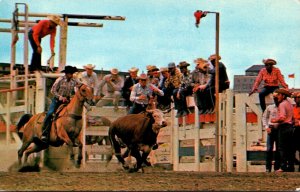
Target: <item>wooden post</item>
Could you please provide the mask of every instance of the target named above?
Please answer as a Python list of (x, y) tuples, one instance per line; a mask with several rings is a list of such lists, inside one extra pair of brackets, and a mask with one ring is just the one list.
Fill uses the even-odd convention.
[(219, 109), (218, 111), (219, 103), (219, 64), (219, 25), (219, 13), (216, 13), (216, 43), (215, 48), (216, 54), (215, 73), (215, 90), (216, 100), (215, 105), (216, 123), (216, 144), (215, 142), (216, 146), (215, 145), (216, 152), (215, 156), (216, 158), (215, 166), (216, 168), (216, 172), (219, 172), (219, 150), (220, 141), (219, 140)]
[(6, 142), (7, 146), (9, 144), (11, 140), (10, 133), (10, 128), (11, 122), (10, 115), (11, 111), (10, 113), (11, 101), (11, 93), (9, 90), (7, 93), (7, 97), (6, 112)]
[(233, 122), (232, 124), (233, 118), (233, 91), (229, 89), (227, 89), (226, 92), (226, 104), (225, 108), (226, 112), (225, 126), (226, 130), (226, 151), (225, 155), (226, 159), (226, 171), (228, 172), (232, 172), (233, 170)]
[[(173, 127), (173, 143), (173, 169), (174, 171), (178, 171), (179, 169), (179, 133), (178, 118), (175, 118), (175, 110), (172, 110), (171, 115), (171, 119), (175, 120), (171, 122), (171, 127)], [(173, 123), (173, 126), (172, 125)]]
[(195, 162), (195, 171), (201, 171), (200, 168), (200, 134), (199, 136), (200, 132), (200, 124), (199, 119), (198, 108), (197, 106), (193, 107), (195, 108), (195, 124), (194, 129), (195, 133), (194, 146)]
[(247, 96), (246, 94), (237, 94), (235, 95), (236, 103), (236, 108), (235, 110), (237, 115), (236, 116), (236, 155), (237, 153), (236, 160), (236, 168), (237, 172), (246, 172), (247, 170), (247, 144), (246, 115), (246, 106), (244, 101)]
[(60, 26), (60, 35), (59, 58), (59, 62), (58, 71), (62, 71), (64, 68), (66, 64), (66, 58), (67, 44), (67, 40), (68, 24), (67, 26), (68, 21), (68, 17), (64, 17), (64, 22), (62, 26)]
[(82, 160), (83, 164), (83, 168), (85, 168), (86, 164), (86, 135), (87, 119), (87, 111), (85, 107), (83, 108), (82, 117), (82, 143), (83, 144), (82, 151), (83, 158)]
[(46, 80), (41, 75), (41, 73), (36, 71), (35, 73), (36, 77), (36, 95), (35, 102), (36, 100), (35, 111), (36, 113), (40, 113), (45, 111), (45, 107), (46, 89)]

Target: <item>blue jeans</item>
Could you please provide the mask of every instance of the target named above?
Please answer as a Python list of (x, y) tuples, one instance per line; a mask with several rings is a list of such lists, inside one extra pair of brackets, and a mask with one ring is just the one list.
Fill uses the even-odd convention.
[(55, 112), (62, 103), (58, 99), (54, 97), (52, 100), (52, 102), (49, 107), (49, 109), (44, 120), (43, 127), (42, 126), (43, 134), (43, 135), (48, 136), (49, 132), (49, 127), (52, 127), (50, 126), (52, 119), (53, 113), (55, 113)]
[(274, 91), (280, 87), (277, 86), (266, 86), (260, 91), (259, 95), (259, 99), (261, 108), (263, 112), (265, 111), (266, 107), (265, 96), (269, 95), (269, 94), (274, 92)]
[(147, 106), (149, 105), (145, 104), (142, 105), (142, 104), (133, 103), (133, 105), (130, 109), (128, 113), (129, 114), (137, 114), (141, 112), (146, 111)]
[(266, 170), (272, 171), (273, 152), (274, 145), (275, 143), (276, 148), (274, 160), (275, 160), (274, 169), (274, 170), (278, 170), (280, 167), (280, 155), (278, 149), (278, 129), (272, 128), (272, 130), (270, 134), (267, 134), (267, 143), (266, 160)]

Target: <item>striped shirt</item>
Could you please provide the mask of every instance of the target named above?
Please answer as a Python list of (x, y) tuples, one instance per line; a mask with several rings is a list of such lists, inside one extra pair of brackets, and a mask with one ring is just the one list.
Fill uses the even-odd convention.
[(263, 82), (264, 80), (264, 86), (279, 86), (279, 82), (284, 88), (288, 88), (288, 86), (285, 82), (283, 76), (278, 68), (273, 67), (271, 74), (270, 72), (269, 74), (266, 68), (261, 69), (254, 83), (252, 90), (256, 90), (259, 86), (262, 80)]
[(75, 93), (75, 87), (80, 84), (82, 83), (77, 80), (78, 79), (72, 78), (68, 81), (65, 75), (61, 77), (57, 78), (53, 85), (51, 89), (51, 93), (57, 98), (61, 97), (59, 96), (66, 97), (70, 97), (74, 95)]

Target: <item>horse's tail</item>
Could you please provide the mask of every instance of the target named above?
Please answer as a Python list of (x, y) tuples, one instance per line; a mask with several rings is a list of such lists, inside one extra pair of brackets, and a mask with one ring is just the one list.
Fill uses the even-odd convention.
[(26, 114), (22, 115), (16, 126), (16, 129), (18, 134), (21, 139), (22, 139), (23, 135), (24, 134), (20, 132), (20, 130), (30, 119), (33, 115), (31, 114)]

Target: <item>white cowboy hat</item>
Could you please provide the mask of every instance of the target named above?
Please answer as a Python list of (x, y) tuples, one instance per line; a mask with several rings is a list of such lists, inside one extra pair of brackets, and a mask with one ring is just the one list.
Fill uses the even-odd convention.
[(62, 22), (59, 16), (57, 15), (50, 15), (46, 17), (48, 18), (48, 19), (52, 21), (58, 25), (60, 25), (61, 27), (62, 23)]
[(91, 64), (87, 64), (84, 66), (82, 66), (86, 69), (94, 69), (95, 67), (95, 65)]
[(114, 68), (112, 68), (110, 72), (112, 73), (110, 74), (117, 75), (119, 73), (118, 69)]
[(138, 72), (140, 70), (138, 69), (139, 68), (133, 67), (127, 71), (132, 72)]

